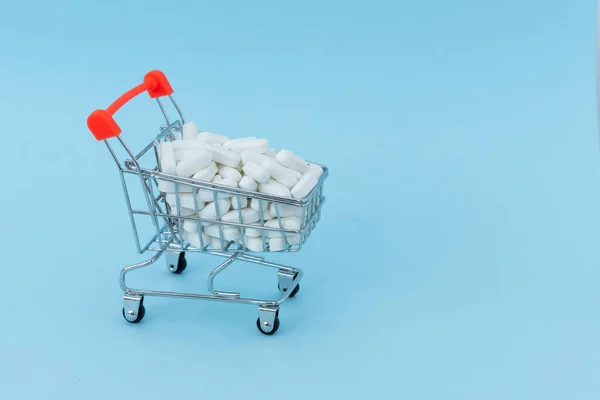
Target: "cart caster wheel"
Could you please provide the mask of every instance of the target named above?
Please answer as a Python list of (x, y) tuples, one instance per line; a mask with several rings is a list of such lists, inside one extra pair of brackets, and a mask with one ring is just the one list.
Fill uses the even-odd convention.
[(271, 330), (269, 331), (264, 330), (262, 324), (261, 326), (260, 317), (257, 319), (256, 323), (258, 330), (262, 333), (266, 335), (273, 335), (278, 330), (280, 323), (279, 318), (276, 316), (274, 320), (273, 326)]
[(169, 269), (172, 273), (176, 274), (180, 274), (181, 273), (185, 270), (187, 266), (187, 262), (185, 258), (185, 253), (183, 252), (178, 254), (180, 255), (179, 256), (177, 260), (177, 265), (171, 264), (169, 265)]
[[(289, 298), (291, 298), (295, 296), (299, 291), (300, 289), (300, 285), (298, 284), (294, 289), (289, 296)], [(280, 291), (281, 292), (285, 294), (287, 290), (287, 288), (283, 288), (283, 290), (279, 284), (278, 287)]]
[(125, 308), (122, 309), (122, 313), (124, 318), (127, 322), (133, 323), (137, 323), (141, 321), (144, 318), (145, 314), (145, 308), (143, 304), (142, 303), (139, 307), (136, 319), (132, 320), (129, 320), (126, 316)]

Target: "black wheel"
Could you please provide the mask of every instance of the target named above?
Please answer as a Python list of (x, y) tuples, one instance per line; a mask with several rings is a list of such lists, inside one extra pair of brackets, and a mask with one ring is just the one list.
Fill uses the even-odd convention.
[(124, 307), (122, 310), (122, 312), (123, 316), (127, 322), (133, 323), (137, 323), (141, 321), (144, 318), (145, 314), (145, 308), (143, 304), (141, 304), (139, 308), (138, 314), (136, 319), (132, 321), (126, 318), (125, 311)]
[(277, 332), (278, 329), (280, 324), (279, 318), (276, 315), (274, 322), (273, 329), (269, 332), (264, 331), (260, 321), (260, 318), (258, 318), (256, 323), (258, 330), (262, 333), (266, 335), (272, 335)]
[[(291, 293), (289, 296), (291, 298), (295, 296), (299, 291), (300, 290), (300, 286), (299, 283)], [(279, 289), (282, 293), (286, 293), (287, 289), (286, 288), (282, 289), (278, 284)]]
[(185, 253), (183, 252), (181, 253), (180, 253), (178, 261), (177, 266), (173, 265), (170, 265), (169, 268), (170, 271), (175, 274), (179, 274), (183, 272), (185, 270), (187, 266), (187, 262), (185, 258)]

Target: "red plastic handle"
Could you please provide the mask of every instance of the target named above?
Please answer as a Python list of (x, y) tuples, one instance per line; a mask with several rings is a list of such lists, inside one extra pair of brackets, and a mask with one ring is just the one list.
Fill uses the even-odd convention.
[(87, 123), (88, 127), (97, 140), (105, 140), (119, 135), (122, 131), (113, 118), (114, 113), (120, 109), (126, 103), (146, 90), (151, 98), (155, 98), (172, 94), (173, 90), (165, 75), (160, 70), (154, 70), (146, 74), (142, 83), (126, 92), (116, 100), (105, 110), (98, 109), (92, 112), (87, 119)]

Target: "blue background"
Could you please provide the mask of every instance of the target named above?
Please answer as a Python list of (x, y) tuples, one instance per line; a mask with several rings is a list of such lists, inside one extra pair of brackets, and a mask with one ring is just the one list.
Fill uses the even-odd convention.
[[(0, 166), (3, 172), (1, 210), (3, 252), (0, 281), (0, 399), (219, 398), (366, 398), (457, 399), (600, 399), (600, 301), (598, 260), (600, 232), (600, 177), (594, 84), (595, 8), (594, 1), (436, 1), (420, 2), (380, 1), (226, 2), (102, 1), (5, 3), (0, 14), (0, 106), (4, 136)], [(186, 115), (203, 129), (235, 137), (260, 136), (330, 168), (323, 219), (302, 252), (274, 258), (305, 269), (301, 293), (281, 308), (281, 330), (273, 337), (262, 336), (255, 328), (256, 307), (147, 297), (145, 320), (136, 326), (122, 321), (118, 271), (124, 266), (144, 259), (136, 253), (115, 166), (104, 146), (93, 139), (84, 122), (92, 109), (103, 108), (153, 68), (164, 70)], [(198, 254), (182, 277), (169, 274), (162, 262), (132, 278), (132, 286), (199, 291), (205, 287), (204, 277), (218, 260)], [(155, 104), (142, 96), (117, 113), (126, 140), (138, 149), (155, 135), (162, 118)], [(275, 295), (275, 275), (241, 263), (218, 282), (226, 290), (242, 286), (245, 294)]]

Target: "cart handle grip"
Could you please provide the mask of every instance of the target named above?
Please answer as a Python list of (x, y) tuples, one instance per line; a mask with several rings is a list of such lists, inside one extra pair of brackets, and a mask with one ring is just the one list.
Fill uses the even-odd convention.
[(173, 90), (164, 73), (158, 70), (154, 70), (147, 73), (144, 77), (143, 82), (123, 94), (116, 100), (105, 110), (99, 109), (92, 112), (87, 119), (87, 126), (97, 140), (105, 140), (119, 135), (122, 131), (113, 118), (114, 113), (118, 111), (123, 105), (142, 93), (147, 91), (151, 99), (172, 94)]

